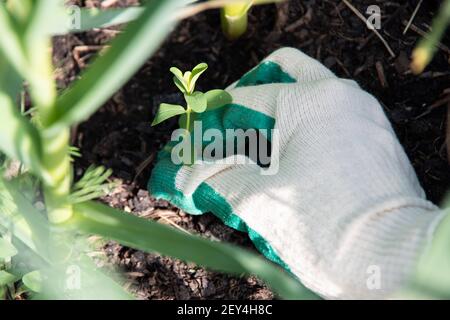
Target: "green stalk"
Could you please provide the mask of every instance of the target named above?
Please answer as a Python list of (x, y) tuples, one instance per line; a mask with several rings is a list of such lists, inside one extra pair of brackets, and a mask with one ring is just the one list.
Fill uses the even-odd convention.
[(49, 221), (56, 224), (61, 223), (69, 219), (72, 215), (72, 207), (69, 201), (72, 179), (72, 169), (69, 154), (68, 156), (70, 130), (66, 128), (53, 132), (46, 132), (43, 137), (44, 159), (44, 165), (50, 176), (51, 180), (51, 184), (44, 184), (44, 194), (48, 215)]
[[(46, 91), (44, 97), (36, 100), (43, 103), (38, 106), (39, 114), (39, 120), (43, 128), (42, 133), (43, 161), (43, 165), (49, 176), (49, 181), (43, 183), (43, 188), (45, 201), (49, 220), (51, 223), (58, 224), (70, 219), (72, 215), (72, 206), (69, 201), (72, 181), (72, 167), (69, 153), (70, 127), (62, 127), (51, 130), (46, 130), (50, 122), (50, 120), (57, 111), (56, 98), (57, 94), (53, 79), (53, 69), (51, 59), (51, 50), (45, 50), (45, 55), (42, 53), (41, 62), (41, 68), (40, 72), (47, 80)], [(47, 48), (51, 47), (50, 40), (47, 40)], [(39, 95), (40, 91), (34, 90), (35, 96)]]
[(426, 36), (422, 38), (418, 46), (414, 50), (412, 54), (412, 59), (411, 68), (414, 73), (417, 74), (421, 73), (429, 63), (433, 57), (437, 50), (438, 44), (444, 33), (447, 28), (450, 21), (450, 0), (446, 0), (442, 5), (437, 16), (433, 21), (431, 31)]
[(188, 105), (187, 107), (186, 114), (186, 127), (185, 125), (187, 133), (190, 131), (190, 123), (191, 109)]
[(249, 0), (245, 3), (237, 3), (224, 6), (221, 10), (221, 23), (223, 32), (226, 37), (231, 40), (235, 40), (241, 36), (246, 32), (248, 25), (248, 12), (252, 5), (254, 1), (253, 0)]
[[(56, 130), (43, 132), (43, 164), (49, 174), (51, 183), (43, 183), (43, 192), (47, 211), (48, 219), (51, 224), (56, 225), (63, 223), (71, 218), (73, 213), (72, 203), (70, 201), (70, 195), (72, 183), (72, 165), (69, 153), (70, 128), (64, 128)], [(70, 233), (51, 230), (49, 236), (48, 254), (54, 263), (62, 263), (72, 256), (73, 251), (69, 244), (71, 235)]]
[[(186, 115), (186, 122), (185, 129), (186, 129), (184, 138), (187, 139), (190, 133), (191, 125), (190, 123), (191, 119), (191, 114), (192, 110), (190, 106), (188, 105), (187, 104)], [(184, 163), (187, 165), (193, 164), (195, 157), (195, 149), (193, 144), (191, 144), (191, 153), (190, 162), (188, 163)], [(184, 155), (183, 158), (184, 160)]]

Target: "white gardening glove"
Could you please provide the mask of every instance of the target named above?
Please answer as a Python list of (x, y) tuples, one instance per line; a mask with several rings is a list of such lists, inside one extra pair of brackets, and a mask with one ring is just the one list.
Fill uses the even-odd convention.
[(255, 164), (213, 164), (175, 165), (167, 155), (162, 153), (149, 183), (149, 190), (157, 197), (167, 199), (193, 215), (211, 211), (237, 230), (247, 231), (257, 247), (269, 258), (285, 266), (308, 287), (325, 298), (385, 298), (405, 284), (412, 272), (419, 256), (424, 249), (443, 215), (440, 210), (426, 199), (412, 167), (379, 103), (354, 82), (338, 78), (324, 66), (295, 49), (285, 48), (275, 52), (228, 90), (233, 97), (233, 104), (225, 106), (220, 111), (202, 116), (206, 127), (229, 128), (275, 128), (272, 138), (272, 158), (268, 174)]

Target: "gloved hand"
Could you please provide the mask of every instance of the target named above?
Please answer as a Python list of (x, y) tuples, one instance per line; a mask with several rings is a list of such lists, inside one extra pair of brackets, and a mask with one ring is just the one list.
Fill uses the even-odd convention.
[[(155, 196), (169, 201), (191, 214), (212, 212), (233, 228), (247, 232), (259, 250), (268, 258), (281, 264), (294, 274), (309, 288), (326, 298), (385, 298), (406, 283), (419, 257), (444, 214), (435, 206), (426, 200), (413, 169), (379, 103), (354, 82), (338, 78), (324, 66), (295, 49), (285, 48), (275, 52), (228, 89), (233, 98), (233, 103), (220, 109), (204, 113), (197, 120), (203, 121), (203, 128), (232, 129), (276, 129), (268, 137), (272, 142), (271, 174), (265, 174), (257, 164), (206, 163), (190, 165), (174, 165), (168, 151), (162, 151), (149, 183), (149, 190)], [(236, 156), (234, 160), (242, 160), (242, 156)]]

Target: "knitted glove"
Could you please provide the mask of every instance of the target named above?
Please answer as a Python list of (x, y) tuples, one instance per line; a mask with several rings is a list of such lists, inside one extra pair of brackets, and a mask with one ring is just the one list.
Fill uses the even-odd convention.
[(203, 123), (203, 131), (212, 127), (223, 132), (227, 129), (275, 129), (265, 135), (272, 143), (272, 155), (270, 166), (264, 169), (241, 155), (230, 157), (221, 162), (198, 163), (191, 165), (174, 165), (167, 149), (161, 152), (149, 183), (149, 190), (155, 196), (169, 201), (191, 214), (214, 213), (229, 226), (248, 233), (258, 249), (267, 257), (288, 269), (308, 287), (325, 298), (384, 298), (402, 286), (408, 279), (420, 254), (443, 215), (438, 208), (426, 200), (413, 169), (379, 103), (354, 82), (338, 78), (324, 66), (295, 49), (285, 48), (275, 52), (228, 89), (233, 98), (233, 103), (217, 110), (206, 112), (197, 118)]

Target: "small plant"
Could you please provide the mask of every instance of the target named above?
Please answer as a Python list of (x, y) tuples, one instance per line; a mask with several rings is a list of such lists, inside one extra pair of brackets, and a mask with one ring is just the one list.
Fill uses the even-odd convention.
[(207, 70), (208, 66), (206, 63), (200, 63), (190, 71), (183, 72), (179, 69), (175, 67), (170, 67), (170, 72), (174, 74), (173, 80), (175, 84), (184, 96), (186, 103), (186, 107), (178, 105), (163, 103), (160, 105), (157, 113), (152, 123), (152, 126), (156, 125), (166, 120), (178, 115), (182, 115), (180, 120), (181, 126), (189, 132), (192, 128), (192, 124), (194, 117), (190, 115), (193, 113), (201, 113), (219, 108), (232, 102), (232, 98), (230, 94), (224, 90), (218, 89), (211, 90), (205, 93), (195, 90), (196, 83), (201, 75)]

